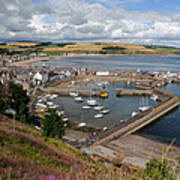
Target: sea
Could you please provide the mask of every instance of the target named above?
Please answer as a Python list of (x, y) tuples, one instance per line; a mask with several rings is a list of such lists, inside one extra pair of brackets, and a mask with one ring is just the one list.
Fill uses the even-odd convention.
[[(106, 127), (110, 127), (117, 124), (117, 123), (125, 121), (131, 116), (132, 112), (136, 112), (140, 106), (153, 106), (158, 103), (153, 101), (148, 97), (116, 97), (116, 88), (135, 88), (135, 86), (121, 82), (119, 83), (114, 83), (110, 84), (106, 87), (109, 91), (109, 97), (106, 99), (96, 98), (98, 104), (104, 106), (105, 109), (109, 109), (111, 111), (101, 119), (95, 119), (94, 115), (98, 113), (92, 108), (88, 110), (82, 109), (82, 106), (86, 105), (86, 100), (89, 98), (84, 98), (84, 103), (76, 103), (72, 97), (61, 97), (55, 100), (55, 103), (59, 104), (61, 109), (64, 109), (68, 117), (73, 120), (79, 122), (84, 122), (91, 126), (101, 128)], [(109, 70), (111, 69), (133, 71), (140, 70), (154, 72), (180, 72), (180, 56), (172, 55), (174, 56), (84, 56), (64, 57), (60, 57), (59, 59), (42, 62), (35, 63), (34, 66), (40, 66), (44, 65), (54, 67), (85, 67), (90, 68), (95, 67), (104, 70)], [(180, 106), (149, 125), (137, 132), (137, 134), (160, 141), (167, 143), (172, 143), (173, 141), (174, 145), (180, 146)], [(180, 84), (176, 84), (172, 83), (161, 88), (177, 95), (180, 96)], [(90, 84), (84, 87), (78, 87), (84, 89), (98, 88), (98, 84)]]

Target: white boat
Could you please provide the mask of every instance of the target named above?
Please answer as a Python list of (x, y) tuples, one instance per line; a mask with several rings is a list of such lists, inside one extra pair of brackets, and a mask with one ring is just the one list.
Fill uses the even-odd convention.
[(96, 118), (102, 118), (103, 116), (104, 115), (100, 113), (98, 114), (97, 114), (93, 117)]
[(158, 100), (158, 96), (157, 95), (153, 95), (149, 98), (153, 100), (153, 101), (157, 101)]
[(101, 106), (96, 106), (95, 105), (94, 110), (100, 111), (105, 107)]
[(133, 117), (137, 115), (139, 113), (137, 112), (132, 112), (131, 117)]
[(83, 106), (82, 105), (82, 109), (90, 109), (91, 107), (87, 105)]
[(64, 111), (56, 111), (59, 117), (60, 116), (64, 114)]
[(51, 100), (55, 99), (59, 96), (57, 94), (53, 94), (48, 98)]
[(104, 127), (103, 130), (104, 131), (108, 130), (108, 128), (106, 127)]
[(97, 105), (97, 103), (95, 99), (89, 99), (86, 101), (88, 105), (93, 106)]
[(50, 106), (52, 106), (54, 103), (50, 101), (47, 101), (46, 104)]
[(67, 118), (63, 118), (61, 119), (65, 122), (69, 121), (69, 119)]
[(70, 92), (69, 95), (73, 97), (77, 97), (78, 96), (78, 92)]
[(60, 106), (58, 105), (54, 104), (56, 105), (50, 105), (49, 108), (54, 109), (58, 108)]
[(111, 111), (109, 109), (105, 109), (100, 112), (103, 114), (107, 114)]
[(147, 110), (151, 107), (149, 106), (141, 106), (143, 107), (139, 107), (139, 111), (143, 111), (142, 112)]
[(80, 123), (79, 122), (78, 127), (82, 127), (86, 126), (86, 123)]
[(83, 102), (83, 98), (79, 96), (77, 97), (75, 97), (75, 101), (78, 102)]

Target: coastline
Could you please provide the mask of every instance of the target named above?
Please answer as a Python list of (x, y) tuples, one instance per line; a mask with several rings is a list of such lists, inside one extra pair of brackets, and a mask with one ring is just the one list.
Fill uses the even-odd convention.
[(164, 53), (160, 53), (162, 54), (73, 54), (54, 56), (43, 57), (39, 58), (35, 58), (28, 60), (17, 62), (12, 63), (7, 66), (25, 67), (26, 68), (31, 66), (32, 64), (43, 61), (55, 60), (66, 57), (92, 57), (90, 56), (95, 57), (119, 57), (117, 56), (122, 57), (126, 57), (130, 56), (134, 57), (145, 56), (167, 56), (172, 55), (176, 56), (176, 54)]

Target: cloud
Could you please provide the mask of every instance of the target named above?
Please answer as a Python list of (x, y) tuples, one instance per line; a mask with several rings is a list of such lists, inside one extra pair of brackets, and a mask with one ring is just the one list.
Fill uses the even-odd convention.
[[(161, 12), (149, 11), (147, 12), (127, 11), (117, 6), (110, 6), (108, 7), (103, 3), (108, 4), (111, 0), (93, 0), (93, 3), (87, 0), (47, 0), (44, 4), (41, 0), (39, 3), (34, 3), (29, 0), (1, 0), (0, 13), (0, 39), (10, 39), (43, 40), (60, 42), (69, 41), (116, 41), (132, 43), (155, 43), (160, 44), (167, 43), (167, 45), (171, 45), (180, 46), (179, 41), (180, 43), (180, 13)], [(128, 2), (139, 2), (143, 0), (128, 0)], [(120, 2), (125, 2), (124, 0)]]

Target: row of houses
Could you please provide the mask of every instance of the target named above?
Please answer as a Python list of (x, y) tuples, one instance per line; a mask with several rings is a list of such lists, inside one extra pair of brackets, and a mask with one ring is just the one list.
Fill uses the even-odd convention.
[(0, 54), (0, 64), (4, 66), (7, 64), (11, 64), (10, 63), (23, 61), (35, 58), (47, 57), (47, 54), (45, 53), (39, 53), (33, 52), (35, 53), (25, 54), (22, 53), (18, 54), (8, 55)]
[(37, 67), (26, 69), (25, 69), (18, 67), (4, 67), (0, 69), (0, 82), (3, 84), (5, 84), (9, 82), (9, 81), (13, 81), (18, 84), (20, 84), (24, 87), (22, 88), (28, 92), (26, 93), (30, 95), (35, 88), (35, 87), (42, 86), (42, 87), (48, 85), (53, 82), (60, 81), (62, 80), (63, 81), (67, 79), (68, 78), (73, 78), (84, 74), (84, 71), (79, 68), (51, 68)]

